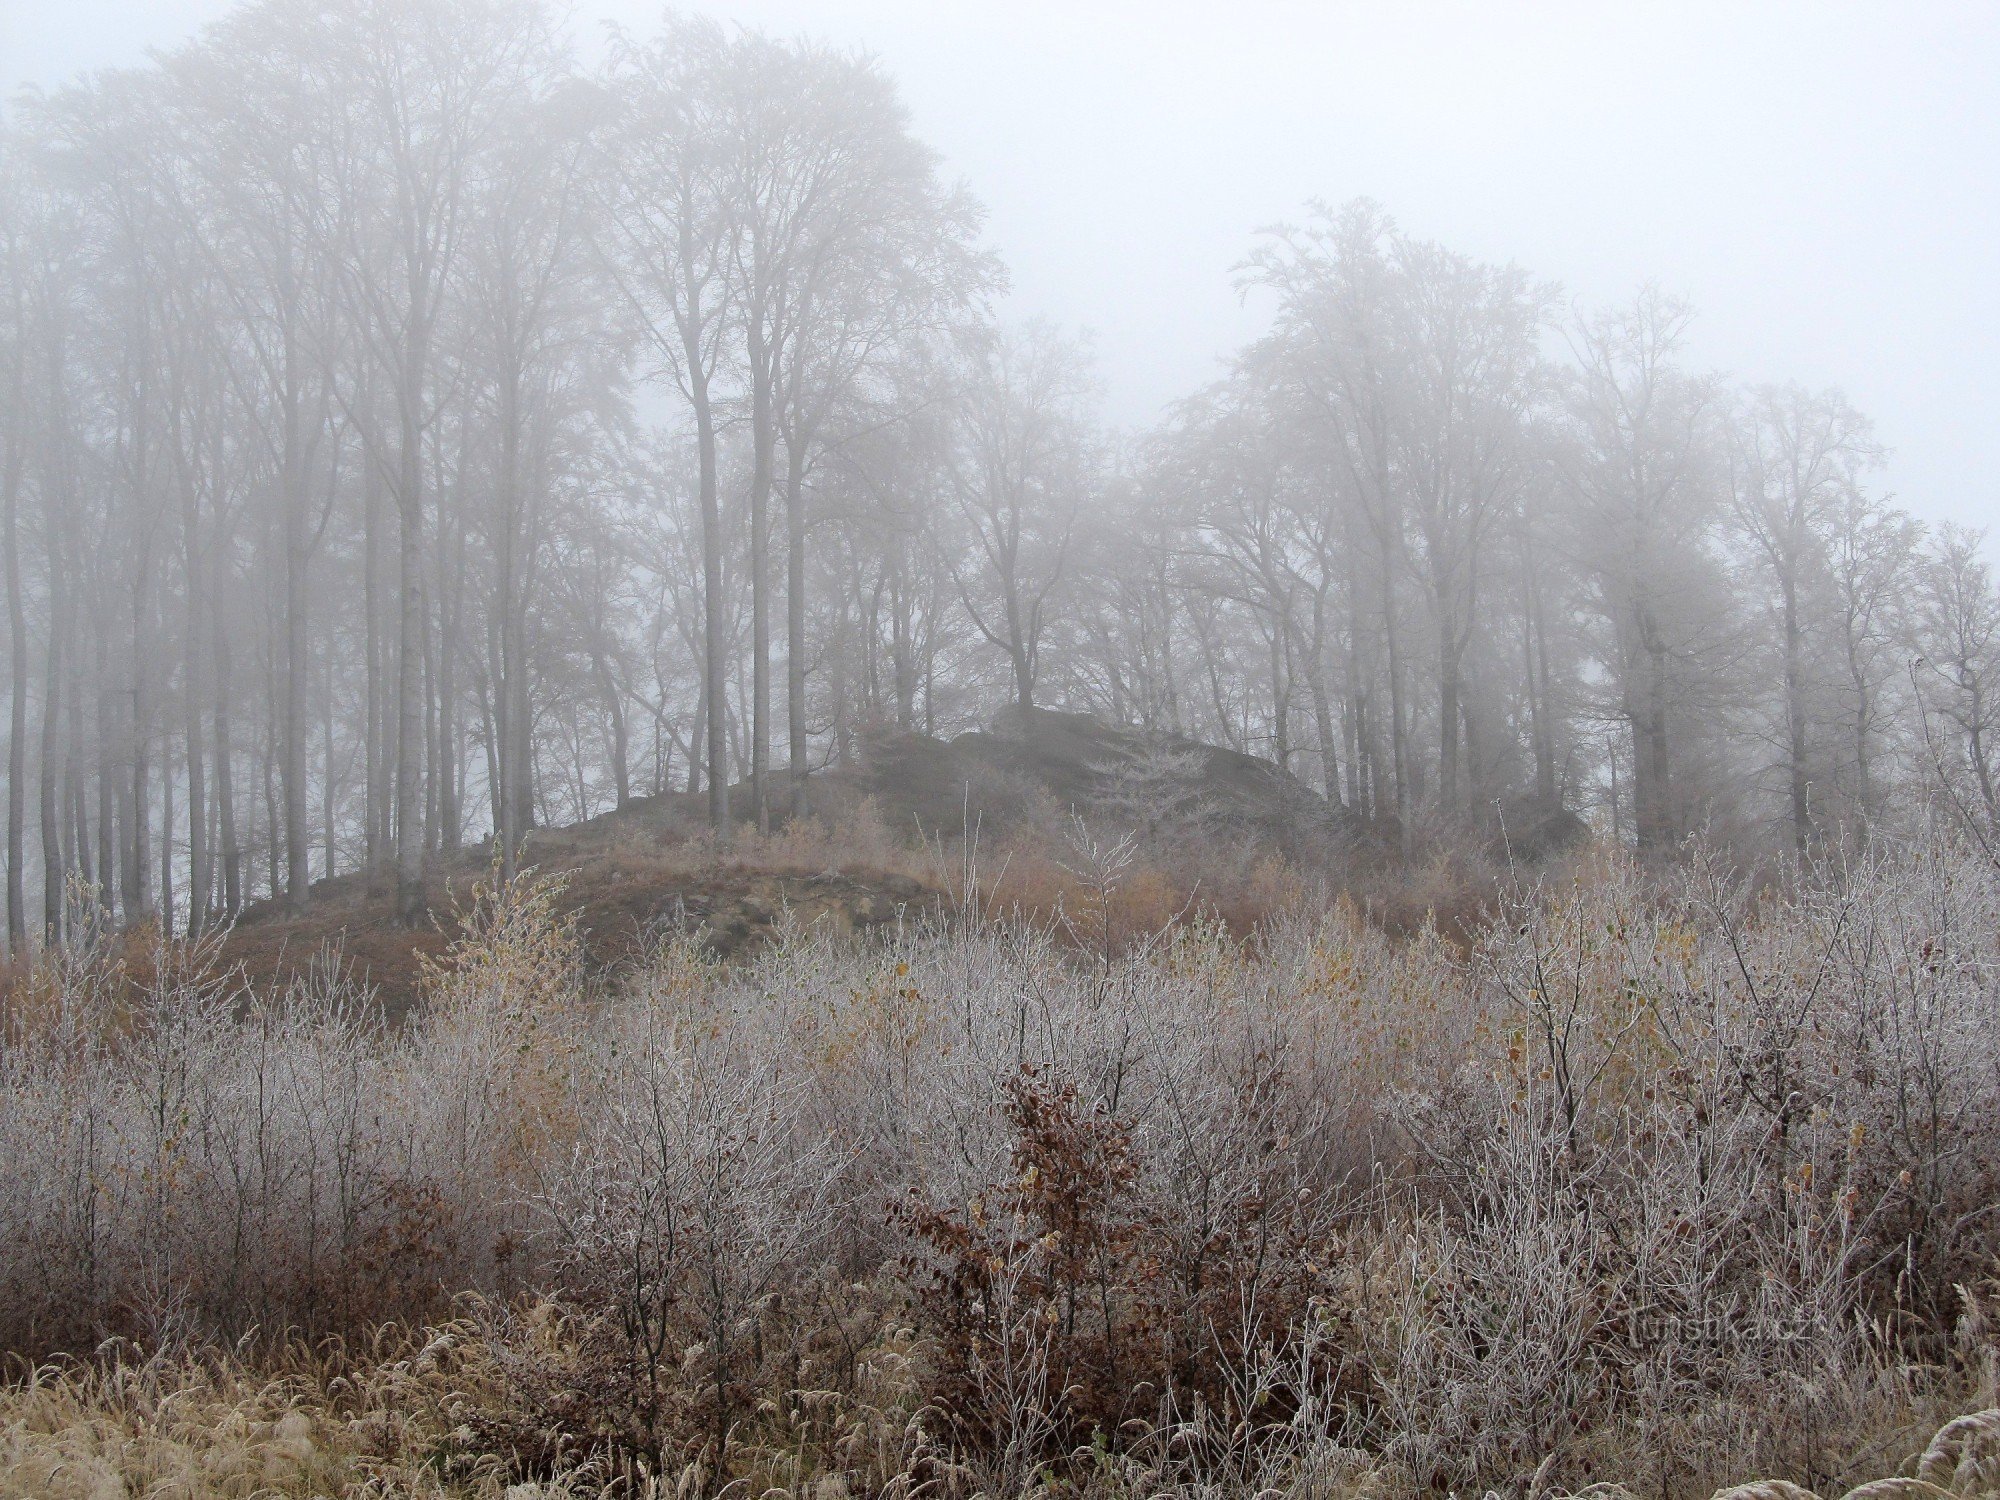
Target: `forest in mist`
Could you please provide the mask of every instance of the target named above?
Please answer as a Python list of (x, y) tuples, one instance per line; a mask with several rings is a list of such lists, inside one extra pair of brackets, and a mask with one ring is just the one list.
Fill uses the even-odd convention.
[(1706, 367), (1692, 308), (1638, 265), (1608, 303), (1424, 237), (1375, 200), (1309, 197), (1213, 268), (1256, 324), (1150, 426), (1118, 425), (1089, 336), (1022, 305), (977, 195), (921, 137), (882, 63), (842, 44), (673, 15), (589, 47), (541, 0), (249, 0), (190, 42), (0, 108), (0, 564), (4, 564), (6, 957), (0, 965), (0, 1496), (384, 1500), (2000, 1500), (2000, 595), (1987, 542), (1932, 495), (1895, 496), (1871, 420), (1818, 378), (1754, 385)]
[(814, 773), (849, 762), (885, 729), (947, 735), (1033, 704), (1266, 756), (1413, 852), (1524, 801), (1579, 811), (1608, 839), (1651, 852), (1696, 834), (1752, 852), (1811, 855), (1936, 798), (1990, 820), (2000, 598), (1976, 535), (1922, 522), (1883, 492), (1869, 418), (1814, 382), (1744, 389), (1689, 360), (1690, 308), (1642, 279), (1619, 306), (1581, 307), (1522, 267), (1484, 263), (1405, 231), (1376, 203), (1303, 206), (1297, 223), (1245, 234), (1235, 280), (1271, 323), (1149, 432), (1106, 425), (1087, 339), (1005, 304), (1006, 267), (984, 244), (980, 202), (912, 132), (894, 80), (862, 52), (683, 19), (612, 39), (602, 64), (579, 65), (551, 8), (515, 0), (259, 1), (149, 64), (13, 100), (0, 131), (0, 456), (7, 608), (6, 915), (12, 948), (59, 937), (72, 884), (108, 916), (197, 932), (267, 895), (306, 907), (316, 880), (361, 869), (391, 875), (414, 918), (427, 859), (493, 838), (509, 870), (526, 834), (664, 792), (702, 793), (719, 838), (810, 809)]

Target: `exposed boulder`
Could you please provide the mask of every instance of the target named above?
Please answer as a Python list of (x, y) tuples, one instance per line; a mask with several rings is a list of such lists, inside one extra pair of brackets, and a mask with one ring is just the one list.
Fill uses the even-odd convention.
[(963, 825), (1003, 832), (1054, 810), (1137, 831), (1150, 838), (1231, 837), (1260, 842), (1291, 854), (1324, 852), (1353, 838), (1358, 829), (1351, 815), (1272, 762), (1180, 736), (1113, 728), (1085, 714), (1010, 710), (987, 729), (964, 733), (947, 742), (909, 733), (885, 736), (869, 747), (856, 774), (858, 786), (905, 827), (911, 819), (933, 832), (958, 833)]

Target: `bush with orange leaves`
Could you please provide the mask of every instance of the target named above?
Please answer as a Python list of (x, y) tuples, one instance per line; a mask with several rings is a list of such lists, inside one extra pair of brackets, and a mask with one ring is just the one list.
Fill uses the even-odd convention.
[[(1027, 1065), (1003, 1083), (999, 1107), (1012, 1138), (1008, 1175), (959, 1206), (939, 1206), (917, 1191), (893, 1211), (913, 1242), (902, 1263), (938, 1352), (935, 1397), (969, 1451), (984, 1455), (1004, 1489), (1054, 1454), (1112, 1441), (1133, 1428), (1167, 1427), (1188, 1411), (1205, 1409), (1238, 1426), (1270, 1424), (1286, 1411), (1231, 1408), (1245, 1365), (1299, 1326), (1318, 1278), (1307, 1253), (1321, 1224), (1311, 1193), (1278, 1172), (1256, 1170), (1227, 1184), (1213, 1177), (1199, 1191), (1203, 1216), (1180, 1215), (1160, 1179), (1190, 1164), (1146, 1161), (1130, 1125), (1054, 1070)], [(1240, 1104), (1247, 1122), (1270, 1130), (1266, 1107), (1283, 1082), (1275, 1071), (1249, 1083)], [(1287, 1161), (1291, 1142), (1272, 1132), (1253, 1147), (1265, 1167)]]

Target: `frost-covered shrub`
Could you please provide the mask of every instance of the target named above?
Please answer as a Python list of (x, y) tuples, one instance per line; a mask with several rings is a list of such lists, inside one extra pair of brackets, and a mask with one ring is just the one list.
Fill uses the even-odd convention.
[(438, 1317), (467, 1294), (495, 1403), (465, 1429), (528, 1478), (580, 1459), (766, 1485), (1002, 1487), (1081, 1465), (1139, 1487), (1298, 1483), (1303, 1464), (1366, 1488), (1572, 1486), (1616, 1473), (1642, 1493), (1692, 1494), (1754, 1470), (1837, 1484), (1990, 1380), (1983, 1290), (1995, 1262), (2000, 1119), (2000, 877), (1977, 850), (1940, 835), (1755, 888), (1701, 858), (1668, 875), (1588, 854), (1548, 887), (1516, 890), (1473, 930), (1392, 937), (1345, 905), (1290, 909), (1247, 939), (1193, 916), (1111, 946), (975, 908), (865, 942), (787, 926), (773, 947), (730, 967), (677, 938), (613, 979), (586, 976), (560, 887), (530, 878), (480, 892), (415, 1016), (392, 1031), (330, 961), (280, 995), (246, 995), (203, 944), (78, 948), (47, 960), (9, 999), (0, 1088), (0, 1333), (17, 1351), (88, 1350), (108, 1334), (179, 1345)]

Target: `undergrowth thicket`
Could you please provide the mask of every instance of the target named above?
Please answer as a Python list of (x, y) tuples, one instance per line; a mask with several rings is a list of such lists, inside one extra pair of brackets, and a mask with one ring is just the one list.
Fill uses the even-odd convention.
[(61, 1495), (664, 1493), (1250, 1495), (1560, 1494), (1614, 1479), (1640, 1495), (1691, 1496), (1757, 1474), (1826, 1490), (1911, 1467), (1940, 1422), (2000, 1400), (1986, 1290), (2000, 1236), (2000, 875), (1982, 851), (1937, 834), (1751, 889), (1709, 858), (1651, 874), (1603, 851), (1498, 894), (1481, 918), (1393, 937), (1343, 901), (1278, 912), (1247, 938), (1200, 914), (1112, 931), (1129, 867), (1117, 847), (1088, 849), (1062, 899), (1034, 920), (1001, 920), (975, 890), (881, 942), (790, 929), (765, 953), (726, 968), (674, 933), (618, 974), (589, 973), (558, 881), (531, 877), (479, 890), (416, 1015), (392, 1030), (331, 960), (276, 995), (243, 994), (206, 945), (83, 944), (46, 960), (10, 992), (0, 1079), (0, 1339), (17, 1358), (0, 1400), (0, 1492)]

